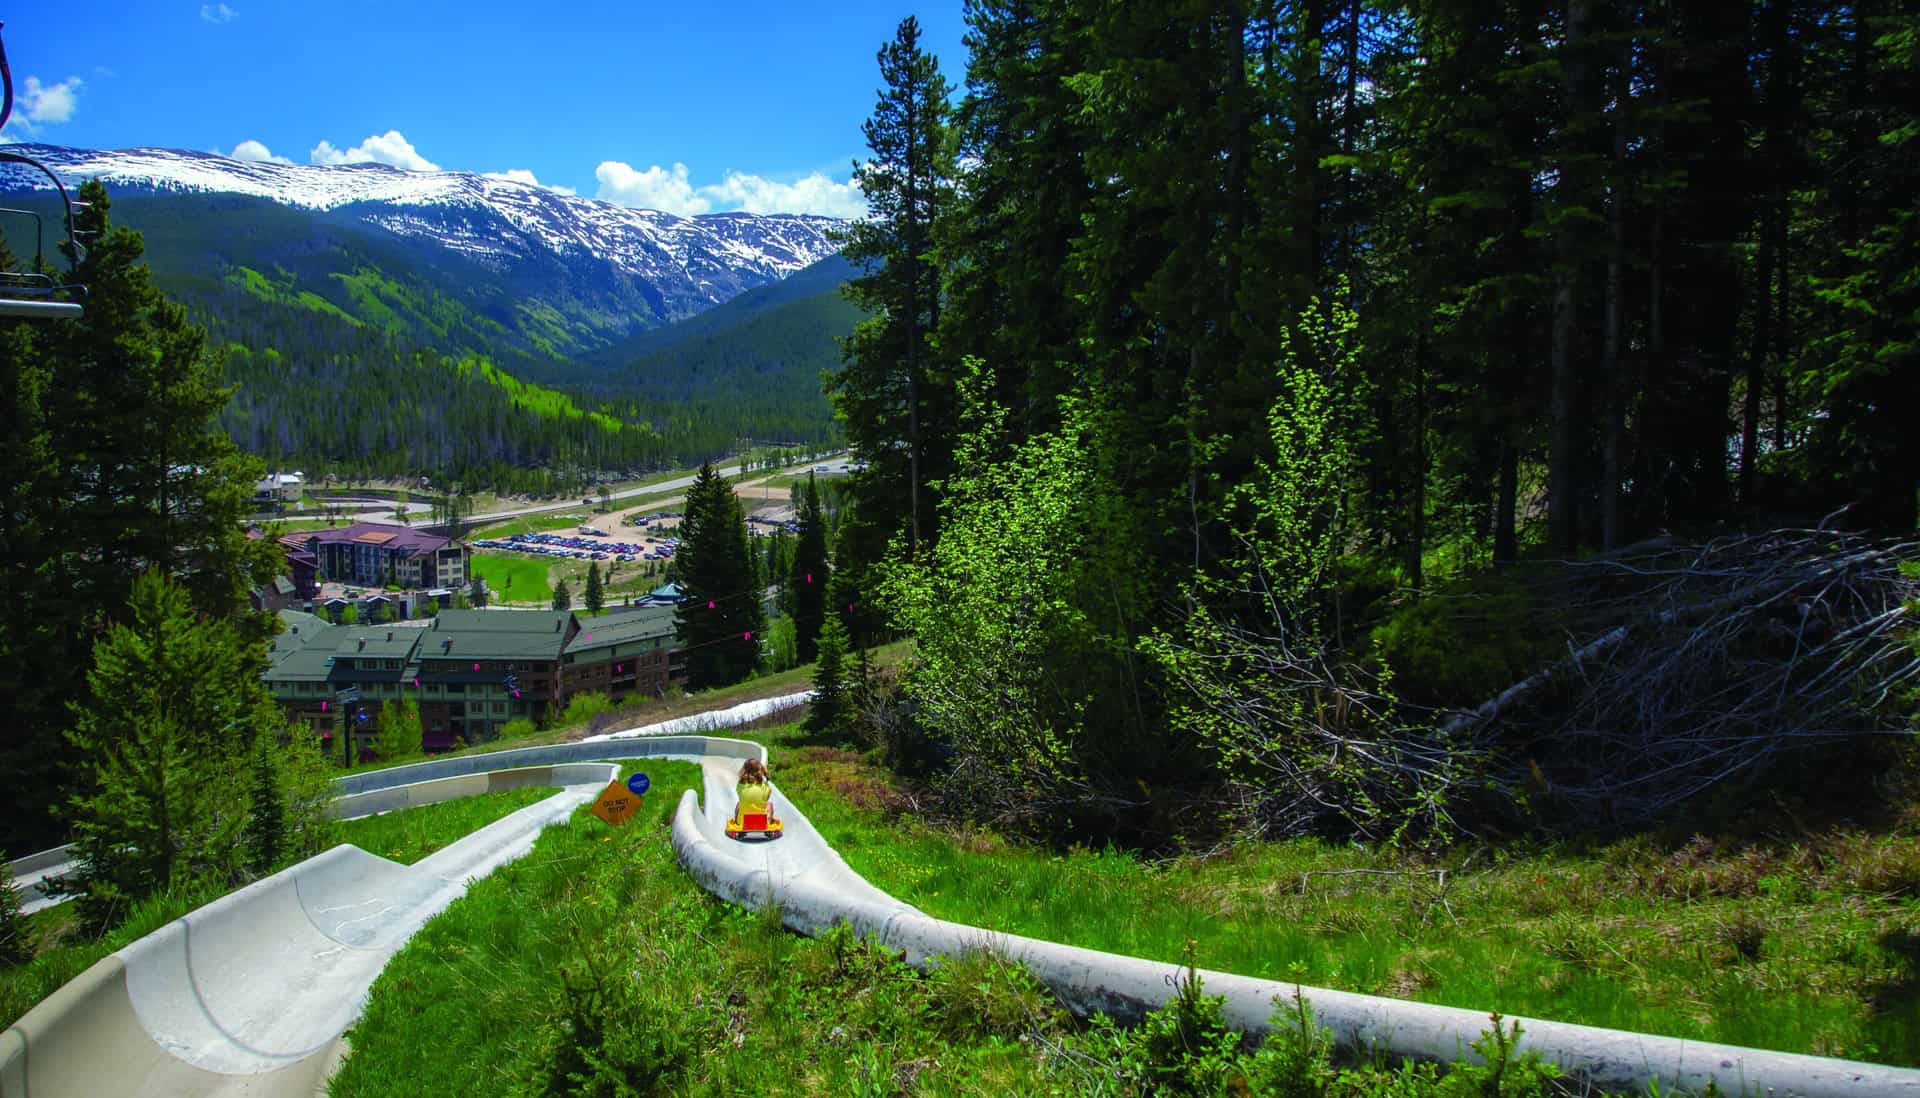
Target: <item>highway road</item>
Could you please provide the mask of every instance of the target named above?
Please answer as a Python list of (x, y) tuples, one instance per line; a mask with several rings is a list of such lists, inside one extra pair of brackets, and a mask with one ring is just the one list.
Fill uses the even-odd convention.
[[(576, 508), (582, 505), (572, 499), (496, 510), (469, 517), (469, 527), (476, 527), (518, 517), (552, 513)], [(673, 495), (684, 491), (698, 477), (696, 472), (670, 479), (623, 489), (610, 494), (609, 502)], [(838, 451), (781, 469), (760, 471), (762, 478), (805, 471), (820, 465), (838, 466), (844, 463), (847, 451)], [(378, 506), (342, 513), (342, 520), (349, 522), (371, 522), (392, 521), (395, 511), (393, 502), (381, 501)], [(722, 475), (737, 480), (749, 473), (741, 462), (719, 467)], [(407, 505), (409, 515), (428, 515), (432, 509), (429, 503), (414, 502)], [(597, 507), (598, 497), (589, 493), (578, 497)], [(304, 512), (295, 517), (323, 517), (321, 512)]]

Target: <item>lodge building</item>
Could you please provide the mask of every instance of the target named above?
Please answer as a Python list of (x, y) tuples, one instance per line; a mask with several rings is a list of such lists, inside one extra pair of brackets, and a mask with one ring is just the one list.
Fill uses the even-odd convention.
[(604, 693), (617, 702), (635, 695), (651, 696), (663, 693), (670, 683), (685, 678), (676, 662), (675, 611), (672, 606), (648, 606), (614, 613), (592, 620), (568, 646), (561, 659), (562, 690), (567, 696), (584, 691)]
[(410, 589), (462, 587), (469, 582), (468, 547), (457, 540), (397, 525), (363, 522), (340, 528), (298, 533), (282, 537), (297, 587), (311, 587), (314, 574), (331, 581), (376, 586), (391, 584)]
[(672, 608), (650, 608), (605, 614), (585, 626), (569, 611), (443, 610), (427, 625), (339, 626), (298, 611), (281, 611), (286, 629), (272, 640), (264, 679), (276, 701), (327, 742), (345, 731), (343, 698), (357, 692), (359, 710), (369, 717), (352, 730), (358, 747), (371, 745), (380, 705), (410, 697), (419, 705), (425, 749), (435, 751), (495, 739), (508, 721), (518, 718), (537, 720), (564, 707), (580, 691), (604, 692), (615, 700), (662, 693), (673, 681), (675, 646)]

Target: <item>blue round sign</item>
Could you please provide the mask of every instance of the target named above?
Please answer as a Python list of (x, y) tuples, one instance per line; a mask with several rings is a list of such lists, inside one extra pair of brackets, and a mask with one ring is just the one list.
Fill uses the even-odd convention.
[(650, 786), (650, 779), (645, 773), (637, 772), (628, 777), (626, 784), (629, 790), (637, 796), (645, 794)]

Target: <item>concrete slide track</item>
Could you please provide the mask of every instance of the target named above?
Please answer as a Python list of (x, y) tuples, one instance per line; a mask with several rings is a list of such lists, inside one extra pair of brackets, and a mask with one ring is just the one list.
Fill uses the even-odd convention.
[[(459, 757), (338, 778), (336, 813), (355, 815), (516, 785), (565, 784), (565, 791), (488, 826), (410, 868), (344, 845), (208, 905), (93, 966), (0, 1035), (0, 1098), (86, 1094), (308, 1095), (319, 1092), (342, 1051), (338, 1035), (358, 1015), (374, 977), (405, 940), (476, 878), (529, 850), (540, 829), (570, 813), (609, 780), (604, 760), (646, 756), (696, 760), (702, 767), (704, 797), (689, 789), (675, 809), (672, 839), (681, 862), (699, 883), (721, 897), (751, 908), (776, 903), (787, 927), (815, 935), (843, 921), (923, 966), (980, 949), (1025, 963), (1073, 1009), (1132, 1019), (1170, 999), (1182, 972), (1178, 966), (1009, 935), (935, 919), (873, 887), (845, 864), (792, 803), (775, 791), (784, 838), (747, 844), (724, 838), (740, 762), (766, 749), (737, 739), (659, 734), (674, 726), (655, 726), (582, 742)], [(1702, 1091), (1710, 1081), (1729, 1094), (1920, 1097), (1920, 1071), (1794, 1055), (1522, 1018), (1523, 1044), (1609, 1090), (1639, 1090), (1656, 1079), (1663, 1090)], [(1228, 1020), (1256, 1036), (1268, 1033), (1274, 1005), (1301, 994), (1341, 1043), (1424, 1059), (1457, 1060), (1487, 1025), (1486, 1013), (1201, 971), (1208, 994), (1225, 994)]]
[(208, 904), (101, 960), (37, 1005), (0, 1036), (0, 1098), (52, 1098), (70, 1095), (316, 1095), (344, 1051), (339, 1036), (359, 1014), (373, 980), (410, 936), (481, 877), (530, 851), (540, 831), (591, 800), (617, 772), (604, 760), (649, 757), (705, 762), (765, 756), (759, 744), (698, 736), (662, 736), (543, 746), (433, 761), (336, 779), (335, 815), (356, 816), (502, 789), (559, 784), (563, 791), (490, 824), (409, 867), (344, 844)]
[[(776, 904), (786, 927), (813, 936), (841, 922), (897, 951), (918, 968), (979, 951), (1025, 964), (1070, 1007), (1084, 1017), (1096, 1011), (1130, 1022), (1171, 999), (1186, 971), (1180, 966), (1000, 933), (931, 917), (871, 886), (841, 860), (790, 802), (775, 796), (787, 835), (778, 841), (745, 843), (725, 838), (724, 823), (733, 812), (738, 763), (704, 759), (704, 809), (692, 790), (686, 791), (672, 821), (676, 851), (683, 865), (710, 892), (751, 909)], [(1521, 1044), (1597, 1087), (1616, 1092), (1643, 1092), (1655, 1081), (1663, 1092), (1703, 1092), (1710, 1082), (1727, 1094), (1920, 1098), (1920, 1071), (1524, 1018), (1511, 1019), (1524, 1027)], [(1290, 1006), (1298, 994), (1341, 1045), (1423, 1060), (1477, 1059), (1468, 1046), (1489, 1026), (1489, 1013), (1200, 970), (1205, 993), (1225, 996), (1225, 1014), (1233, 1027), (1264, 1038), (1276, 1005)]]

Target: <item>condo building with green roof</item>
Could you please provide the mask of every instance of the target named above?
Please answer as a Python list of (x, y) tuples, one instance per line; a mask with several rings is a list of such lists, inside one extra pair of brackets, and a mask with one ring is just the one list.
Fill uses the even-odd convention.
[(564, 707), (576, 692), (597, 691), (619, 700), (637, 695), (656, 696), (672, 685), (678, 664), (671, 607), (613, 612), (583, 623), (568, 611), (446, 610), (422, 625), (341, 626), (301, 612), (281, 611), (284, 630), (271, 640), (264, 679), (275, 699), (333, 749), (351, 718), (365, 712), (369, 719), (352, 724), (356, 750), (371, 745), (380, 704), (410, 697), (419, 704), (425, 749), (435, 751), (496, 738), (507, 721), (517, 718), (539, 719)]

